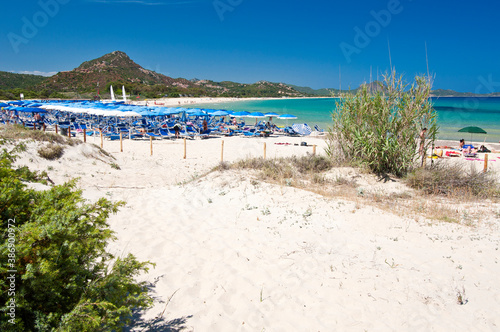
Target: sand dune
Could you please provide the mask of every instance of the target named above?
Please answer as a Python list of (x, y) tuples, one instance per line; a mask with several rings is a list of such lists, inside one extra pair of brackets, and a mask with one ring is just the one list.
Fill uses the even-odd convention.
[[(468, 226), (394, 214), (369, 205), (337, 198), (328, 198), (290, 186), (262, 182), (248, 172), (234, 170), (212, 173), (198, 178), (220, 162), (221, 139), (188, 141), (187, 159), (183, 159), (183, 141), (154, 141), (154, 154), (150, 157), (149, 142), (124, 141), (125, 152), (119, 153), (119, 142), (104, 141), (104, 149), (117, 159), (100, 154), (97, 148), (89, 144), (68, 148), (61, 160), (50, 162), (38, 157), (34, 151), (36, 144), (31, 142), (19, 163), (46, 170), (53, 181), (59, 184), (75, 176), (80, 177), (79, 185), (90, 200), (100, 197), (126, 201), (126, 206), (108, 220), (118, 238), (108, 249), (118, 256), (131, 252), (141, 260), (152, 260), (157, 266), (140, 279), (150, 282), (156, 300), (154, 307), (138, 315), (134, 330), (143, 330), (150, 323), (159, 331), (454, 331), (494, 331), (500, 328), (498, 309), (500, 305), (500, 239), (498, 217), (490, 216), (472, 226)], [(263, 144), (267, 143), (267, 157), (311, 154), (312, 147), (299, 146), (301, 141), (318, 145), (317, 153), (323, 153), (324, 141), (320, 138), (282, 138), (264, 139), (229, 138), (224, 140), (224, 161), (263, 155)], [(404, 185), (397, 181), (384, 184), (365, 176), (362, 184), (369, 190), (400, 190)], [(333, 170), (348, 174), (352, 169)], [(465, 304), (457, 304), (460, 293)], [(111, 168), (110, 163), (116, 163), (121, 169)]]

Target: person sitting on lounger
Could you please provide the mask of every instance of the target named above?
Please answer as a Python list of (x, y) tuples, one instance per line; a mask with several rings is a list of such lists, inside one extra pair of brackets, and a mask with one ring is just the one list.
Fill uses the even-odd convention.
[(459, 149), (463, 149), (463, 147), (465, 144), (465, 143), (464, 139), (461, 139), (459, 143)]
[(468, 157), (472, 157), (476, 155), (477, 151), (478, 150), (471, 145), (466, 145), (468, 146), (463, 146), (465, 147), (462, 151), (464, 155), (464, 156)]

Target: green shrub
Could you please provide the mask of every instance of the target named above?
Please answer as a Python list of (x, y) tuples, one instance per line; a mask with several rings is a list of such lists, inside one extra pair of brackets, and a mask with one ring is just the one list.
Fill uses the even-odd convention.
[(354, 95), (345, 95), (337, 104), (337, 110), (332, 114), (333, 124), (329, 131), (327, 139), (327, 153), (330, 157), (356, 165), (364, 165), (377, 174), (391, 173), (397, 176), (402, 176), (412, 169), (419, 156), (418, 148), (420, 143), (419, 134), (422, 128), (426, 127), (428, 140), (425, 144), (426, 149), (434, 140), (437, 132), (436, 115), (429, 100), (431, 86), (425, 77), (415, 77), (415, 83), (409, 87), (402, 82), (402, 78), (396, 79), (396, 73), (385, 77), (385, 84), (375, 93), (370, 93), (365, 86)]
[[(116, 212), (123, 202), (114, 203), (102, 198), (94, 203), (85, 202), (81, 191), (75, 189), (75, 182), (53, 187), (46, 191), (36, 191), (27, 188), (23, 178), (36, 178), (27, 168), (20, 172), (12, 167), (16, 158), (13, 152), (4, 150), (0, 157), (0, 219), (1, 225), (0, 258), (3, 263), (0, 267), (0, 330), (5, 331), (117, 331), (130, 322), (133, 309), (149, 306), (152, 302), (145, 284), (136, 282), (133, 276), (148, 270), (149, 262), (139, 262), (132, 255), (116, 259), (106, 251), (108, 243), (114, 236), (106, 221), (110, 214)], [(13, 274), (8, 270), (15, 270), (15, 294), (9, 294), (10, 282), (7, 278)], [(16, 302), (15, 317), (8, 317), (8, 305), (11, 298)], [(9, 241), (13, 234), (15, 242)], [(12, 247), (16, 252), (12, 258)]]

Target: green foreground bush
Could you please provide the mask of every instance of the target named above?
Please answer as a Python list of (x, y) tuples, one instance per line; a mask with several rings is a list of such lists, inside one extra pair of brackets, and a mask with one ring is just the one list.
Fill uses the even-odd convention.
[[(123, 202), (113, 203), (103, 198), (90, 205), (82, 197), (81, 191), (75, 189), (75, 183), (71, 182), (45, 191), (36, 191), (27, 188), (23, 181), (28, 177), (35, 180), (38, 176), (25, 168), (19, 170), (13, 168), (14, 152), (4, 149), (0, 156), (0, 220), (2, 224), (0, 248), (0, 258), (2, 262), (0, 269), (0, 304), (1, 310), (0, 331), (108, 331), (117, 330), (129, 323), (134, 308), (143, 308), (152, 304), (146, 285), (135, 281), (134, 277), (143, 271), (147, 272), (150, 262), (138, 262), (132, 255), (116, 259), (106, 251), (107, 242), (115, 238), (106, 221), (109, 215), (116, 212)], [(15, 304), (15, 316), (11, 312), (12, 302)]]
[(332, 114), (333, 124), (329, 131), (327, 142), (328, 146), (327, 151), (328, 155), (340, 162), (346, 162), (350, 164), (367, 166), (371, 170), (378, 174), (390, 173), (398, 176), (402, 176), (412, 169), (419, 157), (420, 132), (422, 128), (427, 128), (427, 140), (424, 145), (425, 150), (434, 141), (438, 128), (436, 124), (436, 114), (429, 100), (431, 87), (428, 80), (424, 77), (415, 77), (415, 83), (408, 87), (394, 72), (389, 76), (385, 76), (385, 84), (375, 93), (370, 93), (366, 86), (354, 95), (345, 95), (337, 104), (337, 110)]

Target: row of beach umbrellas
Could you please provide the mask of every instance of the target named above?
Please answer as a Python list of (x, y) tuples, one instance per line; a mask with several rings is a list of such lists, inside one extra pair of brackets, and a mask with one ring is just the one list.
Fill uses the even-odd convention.
[(208, 109), (172, 107), (151, 107), (127, 105), (110, 103), (80, 102), (70, 102), (64, 103), (60, 102), (54, 103), (27, 103), (20, 101), (15, 101), (8, 104), (0, 103), (0, 107), (3, 107), (8, 110), (13, 110), (23, 112), (38, 112), (43, 113), (47, 110), (54, 110), (77, 113), (81, 113), (104, 116), (133, 117), (174, 115), (183, 113), (187, 116), (223, 116), (256, 118), (275, 117), (279, 119), (297, 119), (296, 116), (289, 114), (279, 114), (272, 112), (267, 113), (242, 111), (236, 112), (225, 110)]

